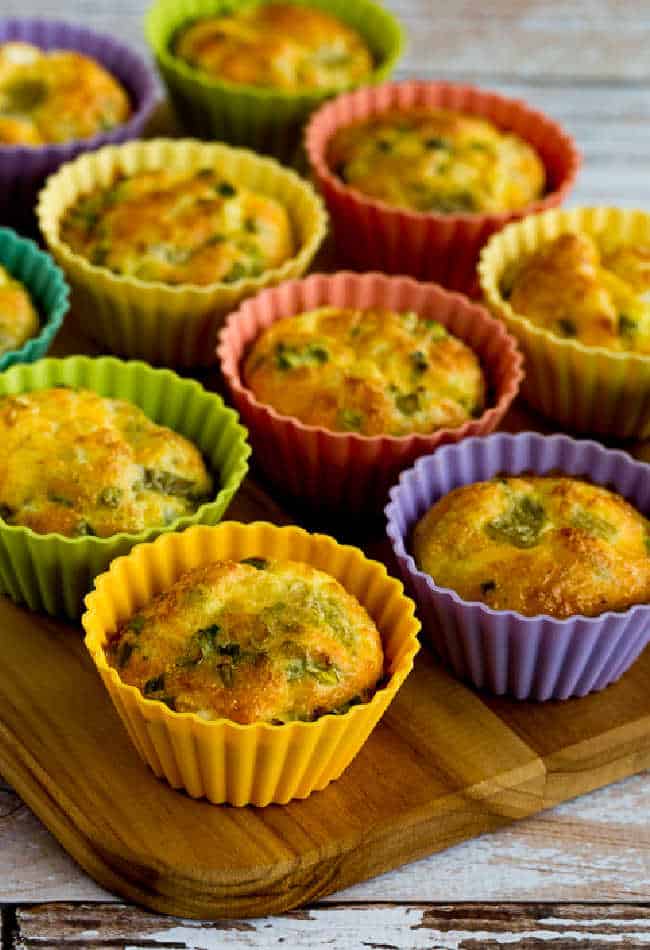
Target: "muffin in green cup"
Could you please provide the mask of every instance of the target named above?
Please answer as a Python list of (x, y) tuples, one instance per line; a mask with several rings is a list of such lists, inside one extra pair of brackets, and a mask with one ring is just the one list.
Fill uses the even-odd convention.
[(380, 82), (389, 78), (403, 47), (403, 32), (394, 16), (371, 0), (287, 0), (293, 5), (314, 9), (337, 19), (346, 28), (357, 32), (370, 54), (371, 63), (368, 73), (346, 81), (339, 74), (331, 86), (310, 86), (306, 84), (291, 88), (226, 79), (199, 68), (177, 55), (178, 40), (186, 28), (205, 17), (232, 16), (277, 0), (155, 0), (146, 17), (146, 34), (176, 111), (188, 129), (200, 137), (222, 140), (272, 154), (285, 160), (296, 159), (303, 123), (310, 113), (326, 99), (357, 86)]
[[(155, 369), (141, 362), (124, 362), (112, 357), (95, 358), (75, 356), (61, 359), (45, 359), (32, 364), (18, 364), (0, 376), (0, 397), (21, 395), (55, 387), (92, 391), (103, 397), (124, 400), (139, 408), (149, 420), (180, 434), (200, 451), (213, 483), (213, 491), (192, 510), (164, 523), (152, 525), (136, 533), (121, 532), (102, 537), (89, 533), (68, 536), (62, 533), (39, 533), (24, 524), (8, 523), (12, 519), (6, 511), (0, 511), (0, 592), (33, 609), (75, 618), (81, 614), (84, 596), (91, 588), (95, 576), (105, 570), (113, 559), (128, 552), (137, 543), (152, 540), (162, 533), (183, 529), (193, 524), (214, 524), (219, 521), (246, 474), (250, 452), (246, 430), (239, 424), (236, 412), (226, 406), (218, 395), (208, 392), (195, 380), (181, 378), (168, 369)], [(83, 455), (84, 446), (74, 446)]]
[[(62, 272), (47, 253), (39, 249), (33, 241), (20, 236), (10, 228), (0, 228), (0, 372), (17, 363), (28, 363), (42, 358), (48, 350), (61, 326), (69, 307), (69, 289)], [(38, 324), (32, 333), (18, 345), (4, 345), (2, 302), (16, 315), (14, 300), (5, 297), (5, 292), (12, 283), (12, 290), (22, 290), (29, 299), (22, 300), (37, 318)], [(22, 287), (17, 287), (14, 281)]]

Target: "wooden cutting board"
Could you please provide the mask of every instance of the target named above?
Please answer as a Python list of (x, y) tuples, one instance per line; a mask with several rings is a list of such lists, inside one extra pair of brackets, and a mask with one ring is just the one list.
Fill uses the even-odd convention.
[[(525, 703), (483, 695), (451, 677), (425, 646), (401, 691), (357, 758), (338, 781), (306, 800), (267, 808), (216, 806), (191, 799), (156, 779), (136, 754), (83, 646), (81, 628), (27, 611), (0, 597), (0, 771), (73, 857), (102, 887), (159, 912), (202, 918), (259, 916), (284, 911), (642, 770), (650, 765), (650, 649), (614, 687), (582, 699), (542, 704)], [(280, 523), (290, 519), (268, 494), (249, 477), (230, 508), (228, 518), (248, 521), (260, 518)], [(68, 321), (55, 352), (94, 351)], [(506, 421), (506, 428), (544, 427), (525, 410), (515, 408)], [(363, 545), (372, 556), (387, 556), (387, 545), (378, 536)]]
[[(81, 866), (106, 889), (157, 911), (206, 918), (257, 916), (281, 912), (631, 774), (650, 765), (650, 650), (620, 682), (602, 693), (562, 703), (521, 703), (480, 694), (449, 676), (425, 647), (406, 683), (363, 750), (338, 782), (302, 801), (283, 806), (239, 809), (194, 801), (157, 780), (138, 758), (82, 645), (81, 628), (27, 611), (0, 597), (0, 771)], [(249, 479), (230, 509), (229, 517), (246, 521), (261, 517), (280, 522), (284, 516), (271, 499)]]

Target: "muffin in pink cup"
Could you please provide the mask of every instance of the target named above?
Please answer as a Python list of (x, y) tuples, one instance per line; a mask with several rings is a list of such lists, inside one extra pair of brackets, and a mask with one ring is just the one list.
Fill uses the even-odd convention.
[(356, 269), (407, 274), (471, 294), (478, 294), (476, 267), (479, 251), (490, 235), (511, 221), (561, 204), (572, 188), (581, 160), (573, 140), (556, 122), (521, 102), (470, 86), (413, 80), (366, 88), (338, 97), (315, 112), (307, 126), (305, 144), (311, 171), (324, 196), (332, 218), (339, 261)]
[[(517, 394), (523, 374), (521, 357), (512, 337), (482, 307), (457, 294), (405, 277), (343, 272), (286, 282), (246, 300), (228, 319), (219, 337), (218, 356), (229, 395), (249, 430), (258, 465), (277, 489), (315, 509), (361, 516), (377, 513), (385, 502), (387, 490), (399, 472), (416, 458), (446, 443), (490, 432), (497, 426)], [(457, 419), (454, 425), (440, 425), (428, 431), (417, 431), (420, 410), (415, 404), (430, 370), (427, 400), (438, 380), (436, 345), (444, 346), (443, 358), (453, 367), (462, 366), (467, 378), (474, 381), (479, 370), (481, 393), (470, 413), (453, 416), (458, 407), (451, 398), (439, 400), (445, 414), (438, 418)], [(369, 397), (363, 383), (384, 371), (386, 361), (352, 348), (351, 340), (363, 338), (364, 333), (386, 352), (395, 341), (395, 359), (406, 361), (410, 392), (399, 390), (386, 375), (379, 378), (387, 394), (383, 404), (375, 389)], [(263, 346), (283, 371), (278, 401), (260, 398), (250, 385), (251, 364), (256, 362), (255, 353)], [(403, 321), (415, 341), (404, 356), (398, 349), (402, 342), (400, 334), (382, 339), (382, 322)], [(315, 414), (279, 412), (277, 406), (291, 406), (290, 400), (317, 408)], [(332, 390), (331, 377), (308, 376), (314, 367), (335, 371), (341, 392)], [(329, 326), (346, 328), (339, 348), (323, 331)], [(299, 332), (289, 344), (272, 336), (286, 325), (288, 333)], [(301, 396), (307, 379), (316, 378), (311, 401)], [(318, 321), (318, 332), (305, 336), (304, 321)], [(382, 420), (386, 420), (386, 431), (379, 431)], [(391, 416), (387, 405), (398, 410)], [(404, 428), (396, 427), (403, 416)]]
[[(650, 468), (621, 451), (610, 450), (595, 442), (526, 432), (515, 435), (498, 433), (441, 448), (402, 473), (386, 507), (387, 531), (404, 584), (415, 599), (424, 631), (440, 657), (458, 677), (492, 693), (540, 701), (583, 696), (619, 680), (650, 641), (649, 562)], [(445, 563), (433, 570), (428, 548), (442, 520), (451, 514), (456, 519), (447, 548), (451, 560), (462, 566), (463, 578), (450, 585)], [(473, 554), (461, 560), (457, 552), (469, 542)]]

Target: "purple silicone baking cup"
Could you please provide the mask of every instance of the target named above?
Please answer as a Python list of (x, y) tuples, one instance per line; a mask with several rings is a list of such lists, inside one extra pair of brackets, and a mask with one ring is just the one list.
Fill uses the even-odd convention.
[(81, 153), (94, 150), (106, 144), (119, 144), (140, 136), (158, 101), (158, 85), (153, 71), (142, 58), (125, 45), (109, 36), (64, 22), (36, 19), (9, 18), (0, 20), (0, 43), (11, 41), (24, 41), (45, 49), (72, 49), (95, 59), (117, 78), (129, 93), (133, 112), (129, 120), (109, 131), (84, 139), (73, 140), (65, 143), (33, 147), (6, 145), (0, 145), (0, 223), (33, 232), (36, 230), (34, 211), (37, 195), (46, 178), (63, 164)]
[(549, 700), (583, 696), (615, 682), (633, 663), (650, 640), (650, 604), (639, 604), (623, 612), (607, 612), (595, 617), (576, 616), (562, 620), (545, 615), (527, 617), (513, 611), (497, 611), (480, 602), (464, 601), (455, 591), (436, 585), (431, 577), (418, 569), (409, 551), (411, 530), (431, 505), (454, 488), (503, 474), (564, 472), (569, 475), (584, 476), (594, 483), (607, 486), (618, 492), (643, 513), (650, 513), (650, 465), (634, 461), (627, 453), (607, 449), (593, 441), (578, 441), (562, 435), (544, 436), (535, 433), (497, 434), (439, 448), (402, 473), (397, 485), (392, 487), (386, 508), (387, 530), (404, 582), (415, 598), (423, 628), (436, 650), (457, 676), (498, 695), (508, 694), (520, 699)]

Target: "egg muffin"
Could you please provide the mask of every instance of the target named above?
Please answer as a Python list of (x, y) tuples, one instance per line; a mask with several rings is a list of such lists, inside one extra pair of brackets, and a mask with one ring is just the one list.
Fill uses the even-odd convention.
[(448, 110), (430, 108), (387, 112), (342, 128), (333, 136), (328, 148), (328, 162), (344, 182), (366, 195), (397, 207), (417, 212), (452, 213), (497, 213), (520, 209), (543, 195), (545, 186), (545, 166), (532, 146), (514, 133), (501, 131), (489, 121), (480, 117)]
[(650, 526), (647, 519), (617, 493), (576, 478), (521, 475), (480, 482), (456, 488), (433, 505), (413, 529), (413, 550), (418, 567), (431, 576), (437, 585), (455, 590), (466, 601), (481, 601), (497, 610), (512, 610), (527, 616), (543, 614), (562, 619), (575, 615), (595, 616), (607, 611), (621, 611), (650, 599)]
[(436, 321), (419, 317), (414, 311), (400, 313), (379, 309), (365, 310), (329, 306), (278, 320), (258, 336), (245, 360), (243, 379), (256, 398), (283, 414), (334, 431), (355, 432), (368, 436), (387, 434), (399, 436), (417, 432), (428, 433), (444, 427), (455, 427), (482, 413), (485, 403), (485, 382), (480, 363), (473, 351)]
[(129, 96), (118, 80), (94, 60), (73, 50), (55, 50), (48, 52), (25, 42), (7, 42), (0, 45), (0, 144), (34, 146), (60, 143), (87, 138), (126, 122), (132, 112)]
[(364, 80), (373, 69), (373, 58), (361, 35), (339, 19), (321, 10), (288, 3), (263, 3), (244, 7), (232, 13), (201, 18), (182, 28), (175, 38), (172, 48), (176, 56), (208, 75), (235, 83), (287, 90), (342, 88)]
[(56, 532), (68, 537), (88, 535), (108, 537), (119, 532), (139, 532), (147, 528), (166, 525), (181, 516), (193, 512), (213, 491), (212, 479), (197, 448), (180, 434), (151, 422), (139, 408), (124, 400), (102, 397), (92, 391), (55, 387), (0, 398), (0, 517), (9, 524), (24, 525), (41, 534)]
[(81, 197), (62, 217), (60, 237), (73, 251), (98, 266), (105, 267), (117, 274), (174, 285), (183, 284), (206, 285), (218, 282), (232, 283), (245, 278), (257, 277), (265, 271), (279, 266), (294, 254), (294, 243), (289, 215), (284, 206), (275, 199), (239, 186), (221, 176), (215, 168), (205, 168), (191, 173), (161, 170), (117, 178), (110, 187)]
[(39, 317), (30, 295), (24, 286), (10, 275), (6, 269), (0, 266), (0, 354), (20, 348), (28, 339), (36, 335), (39, 329)]
[(383, 675), (383, 654), (379, 631), (361, 604), (331, 576), (304, 563), (250, 557), (241, 562), (227, 560), (215, 561), (183, 573), (171, 587), (159, 594), (120, 627), (106, 648), (107, 661), (118, 670), (122, 681), (138, 688), (146, 697), (166, 703), (174, 711), (195, 713), (206, 719), (226, 718), (244, 724), (256, 722), (283, 723), (295, 720), (313, 720), (326, 713), (343, 713), (353, 704), (367, 701)]
[(588, 346), (601, 346), (611, 350), (650, 353), (650, 245), (623, 245), (606, 250), (599, 247), (596, 239), (585, 233), (566, 232), (542, 246), (513, 274), (507, 275), (502, 289), (513, 310), (539, 326), (561, 337), (575, 339)]

